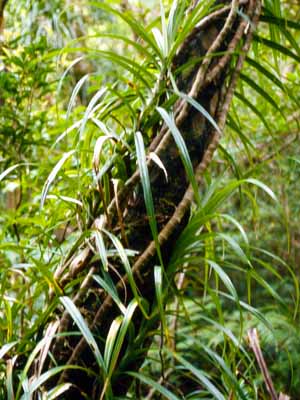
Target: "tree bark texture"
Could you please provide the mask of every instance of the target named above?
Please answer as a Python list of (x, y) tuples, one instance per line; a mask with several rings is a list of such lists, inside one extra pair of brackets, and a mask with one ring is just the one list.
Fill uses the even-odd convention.
[(0, 0), (0, 36), (2, 35), (4, 27), (4, 10), (8, 0)]
[[(258, 22), (261, 7), (260, 0), (233, 0), (222, 3), (192, 31), (177, 53), (173, 61), (173, 71), (175, 75), (179, 67), (194, 59), (199, 60), (187, 72), (177, 75), (177, 85), (180, 91), (188, 94), (204, 107), (216, 121), (221, 132), (224, 128), (230, 103), (245, 56), (249, 49), (253, 32)], [(188, 221), (190, 207), (194, 194), (185, 172), (178, 149), (167, 127), (163, 124), (148, 148), (157, 154), (167, 170), (168, 176), (167, 183), (163, 172), (152, 160), (148, 161), (148, 166), (159, 234), (159, 239), (164, 265), (168, 265), (173, 246)], [(108, 208), (110, 224), (109, 228), (107, 218), (100, 216), (94, 222), (93, 229), (112, 229), (120, 232), (118, 213), (121, 208), (128, 241), (122, 245), (138, 252), (132, 260), (132, 271), (141, 296), (148, 301), (151, 308), (155, 303), (154, 267), (158, 262), (156, 249), (149, 226), (139, 171), (136, 171), (119, 192)], [(93, 242), (78, 249), (76, 253), (66, 260), (56, 274), (56, 278), (62, 288), (77, 280), (82, 283), (73, 286), (73, 301), (85, 318), (102, 351), (111, 322), (121, 313), (110, 296), (93, 280), (92, 275), (98, 273), (102, 267), (100, 261), (93, 261)], [(220, 134), (203, 115), (181, 98), (174, 106), (174, 118), (188, 149), (198, 185), (200, 184), (203, 173), (209, 164), (218, 145)], [(122, 374), (122, 371), (137, 370), (143, 362), (151, 341), (150, 329), (158, 328), (158, 315), (149, 321), (145, 319), (138, 308), (133, 317), (135, 337), (134, 343), (127, 337), (118, 366), (119, 376), (113, 376), (112, 387), (115, 395), (125, 395), (132, 381)], [(53, 339), (49, 349), (58, 365), (70, 364), (86, 367), (94, 371), (98, 368), (93, 354), (84, 338), (76, 336), (60, 336)], [(103, 389), (103, 383), (79, 370), (64, 370), (54, 383), (72, 382), (73, 386), (63, 399), (83, 398), (84, 394), (93, 399), (98, 399)], [(133, 297), (133, 293), (121, 262), (116, 257), (113, 267), (109, 271), (117, 289), (120, 299), (127, 305)], [(48, 333), (57, 329), (57, 333), (78, 331), (71, 317), (66, 311), (58, 310), (54, 321), (48, 324)], [(36, 366), (35, 375), (39, 374), (53, 364), (41, 356)], [(174, 280), (174, 276), (169, 271), (169, 281)], [(130, 343), (131, 353), (129, 358), (127, 347)], [(136, 348), (136, 357), (132, 356)]]

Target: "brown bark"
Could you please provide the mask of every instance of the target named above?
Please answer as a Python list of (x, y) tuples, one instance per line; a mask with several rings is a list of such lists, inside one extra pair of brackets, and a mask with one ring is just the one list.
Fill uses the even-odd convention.
[(3, 33), (4, 25), (4, 10), (6, 5), (8, 1), (9, 0), (0, 0), (0, 37)]
[[(229, 107), (244, 58), (249, 48), (253, 30), (257, 24), (260, 11), (260, 0), (239, 1), (233, 0), (200, 23), (189, 36), (174, 59), (173, 66), (174, 72), (193, 57), (205, 57), (187, 73), (179, 75), (177, 81), (178, 88), (197, 100), (211, 115), (217, 122), (221, 131), (224, 127)], [(158, 154), (168, 173), (167, 183), (162, 170), (150, 160), (148, 165), (164, 265), (168, 265), (174, 243), (188, 222), (190, 204), (193, 200), (193, 191), (189, 183), (177, 148), (167, 128), (164, 124), (151, 144), (150, 149)], [(150, 230), (138, 171), (136, 171), (116, 197), (124, 213), (124, 225), (131, 228), (127, 233), (127, 240), (130, 248), (139, 252), (133, 260), (133, 274), (142, 297), (148, 301), (151, 309), (155, 304), (155, 294), (153, 274), (154, 267), (158, 262), (155, 245)], [(100, 270), (100, 264), (92, 262), (93, 251), (87, 246), (69, 258), (55, 276), (63, 288), (69, 282), (81, 276), (85, 277), (81, 286), (77, 288), (73, 300), (85, 317), (95, 337), (105, 338), (112, 322), (120, 313), (112, 299), (93, 280), (91, 275)], [(218, 145), (220, 135), (203, 116), (183, 100), (178, 100), (174, 107), (175, 120), (187, 146), (198, 184)], [(137, 370), (144, 360), (151, 338), (146, 334), (158, 324), (158, 316), (147, 322), (138, 309), (133, 318), (136, 339), (134, 344), (130, 343), (131, 354), (130, 361), (126, 354), (126, 345), (123, 349), (123, 356), (118, 366), (119, 375), (113, 378), (113, 390), (115, 394), (126, 394), (131, 382), (126, 376), (122, 376), (122, 370)], [(85, 366), (96, 372), (97, 368), (93, 355), (84, 339), (76, 336), (55, 338), (51, 346), (51, 352), (59, 365), (68, 364)], [(75, 386), (63, 398), (80, 398), (82, 392), (94, 399), (98, 399), (102, 390), (102, 384), (82, 372), (67, 370), (58, 377), (58, 383), (71, 382)], [(116, 285), (120, 298), (129, 302), (133, 296), (127, 277), (123, 272), (121, 263), (115, 260), (114, 268), (118, 273), (111, 272), (112, 278)], [(76, 329), (70, 316), (65, 311), (57, 316), (59, 323), (58, 333), (69, 332)], [(120, 231), (116, 198), (108, 208), (111, 229)], [(107, 220), (103, 217), (100, 222), (98, 218), (93, 225), (95, 230), (100, 225), (107, 227)], [(237, 13), (238, 6), (251, 20), (251, 24)], [(167, 271), (170, 282), (174, 277), (174, 271)], [(210, 57), (215, 51), (224, 54), (217, 57)], [(103, 350), (103, 342), (99, 340), (99, 347)], [(135, 349), (137, 356), (132, 357)], [(238, 50), (238, 55), (234, 54)]]

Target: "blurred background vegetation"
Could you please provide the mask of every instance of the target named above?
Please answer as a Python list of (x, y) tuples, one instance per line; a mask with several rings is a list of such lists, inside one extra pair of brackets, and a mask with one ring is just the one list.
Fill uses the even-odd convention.
[[(300, 328), (299, 324), (300, 194), (299, 122), (300, 82), (300, 10), (298, 1), (265, 0), (263, 15), (240, 79), (220, 147), (205, 176), (201, 189), (202, 208), (193, 207), (190, 225), (180, 238), (170, 264), (181, 268), (173, 298), (165, 304), (165, 316), (174, 340), (173, 346), (161, 346), (160, 329), (153, 333), (154, 339), (147, 357), (128, 394), (128, 398), (245, 399), (270, 399), (260, 368), (246, 336), (250, 328), (257, 328), (263, 354), (276, 390), (296, 399), (300, 398)], [(85, 0), (41, 1), (20, 0), (7, 2), (0, 51), (0, 320), (0, 397), (4, 399), (30, 399), (29, 358), (41, 338), (40, 330), (56, 305), (48, 295), (56, 288), (54, 273), (64, 256), (90, 227), (98, 194), (92, 167), (94, 148), (99, 134), (104, 131), (101, 121), (132, 149), (134, 119), (142, 104), (141, 99), (149, 95), (160, 72), (151, 57), (151, 51), (140, 38), (138, 29), (118, 16), (117, 12), (127, 16), (150, 35), (152, 27), (160, 27), (160, 1), (113, 0), (91, 4)], [(128, 165), (135, 166), (136, 152), (126, 153), (108, 141), (103, 147), (100, 163), (103, 168), (113, 157), (115, 165), (111, 178), (126, 180)], [(38, 393), (40, 399), (62, 398), (56, 389)], [(87, 120), (87, 112), (98, 103), (100, 112), (94, 121)], [(193, 227), (193, 221), (201, 221), (205, 212), (212, 217), (203, 223), (201, 232)], [(103, 86), (107, 88), (105, 102), (93, 101)], [(165, 0), (166, 15), (174, 2)]]

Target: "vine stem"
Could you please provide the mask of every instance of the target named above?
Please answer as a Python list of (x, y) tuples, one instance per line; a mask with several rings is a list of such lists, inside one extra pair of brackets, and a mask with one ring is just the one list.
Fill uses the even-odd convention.
[[(210, 83), (226, 66), (239, 40), (245, 26), (245, 21), (242, 21), (241, 25), (231, 42), (229, 48), (229, 52), (228, 56), (225, 55), (217, 65), (207, 79), (205, 74), (208, 69), (211, 62), (213, 53), (220, 47), (224, 39), (229, 32), (236, 16), (236, 10), (240, 0), (233, 0), (231, 6), (227, 6), (214, 12), (201, 22), (195, 30), (195, 34), (200, 30), (206, 29), (215, 19), (223, 15), (225, 11), (230, 10), (223, 27), (208, 50), (203, 61), (198, 70), (195, 81), (192, 86), (188, 94), (189, 97), (196, 98), (200, 91)], [(108, 218), (100, 222), (104, 227), (112, 217), (116, 211), (117, 203), (117, 198), (120, 205), (128, 195), (132, 189), (138, 182), (140, 178), (140, 173), (137, 169), (134, 174), (128, 179), (124, 186), (113, 199), (107, 209), (107, 214)], [(172, 136), (168, 128), (163, 127), (160, 134), (153, 141), (154, 145), (150, 145), (150, 151), (155, 153), (159, 157), (162, 152), (168, 147)], [(179, 101), (176, 113), (175, 111), (175, 123), (179, 128), (187, 117), (190, 107), (188, 103), (184, 101)], [(84, 259), (89, 260), (92, 254), (92, 250), (84, 252), (80, 258), (80, 262), (77, 269), (79, 273), (83, 268), (85, 264)], [(71, 263), (67, 256), (62, 266), (55, 272), (55, 277), (58, 281), (66, 268), (65, 265)], [(150, 157), (147, 162), (148, 169), (152, 161)], [(72, 259), (76, 260), (72, 264), (76, 264), (78, 257), (74, 255)], [(97, 218), (92, 226), (96, 227), (98, 223)], [(67, 282), (69, 278), (68, 273), (63, 281)], [(188, 41), (184, 44), (187, 45)]]

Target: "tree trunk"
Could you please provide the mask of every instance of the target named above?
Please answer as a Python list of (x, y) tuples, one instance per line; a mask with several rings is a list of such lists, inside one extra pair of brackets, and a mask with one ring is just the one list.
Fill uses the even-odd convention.
[(4, 10), (8, 0), (0, 0), (0, 37), (2, 36), (4, 27)]
[[(177, 76), (177, 85), (180, 91), (188, 94), (204, 107), (218, 124), (220, 132), (198, 111), (182, 99), (177, 101), (173, 108), (176, 124), (186, 144), (198, 185), (218, 145), (220, 134), (225, 125), (226, 118), (241, 67), (250, 45), (253, 31), (257, 24), (260, 12), (260, 0), (233, 0), (218, 8), (198, 24), (181, 47), (173, 62), (173, 72), (193, 58), (203, 57), (201, 62), (196, 63), (192, 69)], [(194, 193), (188, 179), (177, 147), (166, 125), (162, 125), (148, 149), (157, 154), (167, 170), (168, 176), (167, 183), (163, 171), (153, 162), (149, 161), (148, 165), (163, 262), (167, 266), (175, 242), (187, 223)], [(121, 231), (118, 215), (118, 204), (124, 214), (124, 226), (128, 227), (127, 242), (122, 245), (138, 252), (133, 261), (132, 271), (141, 296), (148, 301), (150, 311), (155, 308), (154, 266), (159, 263), (155, 245), (148, 222), (139, 172), (137, 170), (109, 206), (110, 229)], [(95, 337), (105, 339), (112, 322), (121, 313), (112, 298), (93, 280), (92, 275), (100, 271), (101, 265), (93, 260), (93, 251), (87, 246), (82, 248), (65, 262), (55, 276), (62, 287), (81, 276), (85, 277), (73, 298), (74, 303), (84, 316)], [(136, 339), (134, 343), (128, 341), (124, 344), (118, 366), (118, 375), (114, 375), (112, 379), (113, 393), (117, 395), (126, 394), (132, 381), (121, 371), (136, 370), (141, 366), (151, 342), (150, 331), (158, 326), (159, 318), (157, 312), (152, 319), (146, 320), (138, 307), (133, 317), (133, 321)], [(80, 365), (97, 372), (97, 365), (93, 354), (84, 338), (76, 336), (64, 336), (53, 339), (50, 349), (58, 365)], [(103, 389), (103, 383), (79, 370), (66, 370), (58, 376), (56, 383), (70, 382), (74, 385), (63, 398), (80, 398), (85, 394), (94, 399), (98, 399)], [(133, 297), (132, 289), (127, 275), (123, 273), (122, 263), (116, 259), (114, 263), (114, 269), (109, 272), (115, 284), (120, 298), (128, 304)], [(59, 333), (78, 330), (69, 314), (59, 310), (56, 318)], [(100, 217), (93, 223), (93, 229), (108, 228), (107, 218)], [(43, 361), (35, 367), (40, 371), (45, 367), (49, 368), (49, 363)], [(170, 282), (174, 282), (174, 271), (166, 271)], [(103, 341), (98, 339), (99, 350), (103, 350)], [(128, 355), (127, 346), (131, 349)], [(218, 56), (210, 57), (218, 52)]]

